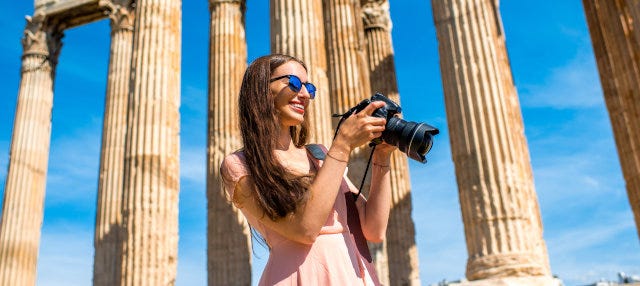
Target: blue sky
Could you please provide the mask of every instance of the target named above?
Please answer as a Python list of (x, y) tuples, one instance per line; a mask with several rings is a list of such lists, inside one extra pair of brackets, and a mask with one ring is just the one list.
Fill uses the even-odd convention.
[[(514, 78), (520, 99), (552, 271), (568, 285), (581, 285), (594, 282), (602, 278), (614, 280), (617, 272), (640, 274), (640, 245), (625, 189), (610, 122), (604, 102), (581, 1), (540, 1), (501, 1), (501, 11)], [(66, 31), (55, 84), (52, 134), (43, 226), (38, 265), (38, 285), (90, 285), (92, 276), (93, 240), (101, 133), (109, 49), (109, 23), (105, 20)], [(463, 278), (467, 257), (453, 165), (450, 150), (439, 65), (435, 30), (429, 1), (406, 0), (391, 2), (396, 67), (404, 115), (407, 120), (428, 122), (441, 130), (425, 166), (410, 159), (413, 200), (413, 211), (420, 262), (420, 274), (423, 285)], [(183, 0), (183, 20), (180, 233), (177, 285), (206, 285), (206, 216), (205, 171), (206, 107), (207, 98), (208, 0)], [(4, 194), (12, 127), (20, 78), (21, 44), (25, 16), (33, 13), (32, 1), (1, 1), (0, 9), (0, 95), (0, 193)], [(269, 52), (268, 1), (249, 0), (247, 4), (247, 36), (250, 61)], [(256, 282), (268, 254), (257, 247), (260, 258), (255, 263), (254, 278)]]

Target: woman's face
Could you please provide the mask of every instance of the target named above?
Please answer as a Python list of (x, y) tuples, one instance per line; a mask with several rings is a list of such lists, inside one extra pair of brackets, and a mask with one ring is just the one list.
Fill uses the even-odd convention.
[[(303, 84), (298, 92), (293, 91), (289, 86), (289, 78), (284, 77), (270, 83), (271, 92), (275, 95), (275, 109), (281, 125), (284, 128), (301, 124), (304, 120), (304, 116), (310, 100), (310, 95), (305, 85)], [(275, 79), (282, 76), (291, 75), (296, 76), (304, 83), (308, 82), (307, 73), (305, 69), (300, 63), (294, 61), (290, 61), (275, 69), (271, 75), (271, 79)]]

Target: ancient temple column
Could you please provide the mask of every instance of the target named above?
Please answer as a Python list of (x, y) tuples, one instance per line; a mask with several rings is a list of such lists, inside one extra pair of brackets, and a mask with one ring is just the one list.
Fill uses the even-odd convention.
[[(331, 113), (343, 113), (356, 105), (364, 99), (371, 97), (368, 68), (366, 58), (366, 48), (359, 0), (328, 0), (323, 2), (323, 10), (325, 21), (326, 48), (328, 56), (328, 72)], [(367, 161), (371, 150), (367, 145), (363, 145), (352, 152), (349, 167), (348, 177), (359, 187), (365, 170)], [(334, 119), (332, 124), (335, 129), (338, 121)], [(368, 189), (368, 183), (363, 187), (363, 191)]]
[(129, 0), (114, 2), (104, 2), (111, 21), (111, 45), (109, 69), (107, 82), (99, 176), (96, 221), (94, 244), (95, 249), (93, 285), (98, 286), (109, 286), (118, 284), (117, 270), (121, 267), (120, 259), (121, 251), (121, 245), (118, 239), (118, 231), (122, 221), (121, 217), (124, 163), (124, 154), (131, 64), (133, 31), (133, 9)]
[(608, 109), (616, 143), (630, 204), (634, 214), (638, 234), (640, 237), (640, 101), (640, 37), (640, 7), (636, 1), (620, 0), (607, 1), (595, 0), (583, 0), (584, 7), (599, 71), (606, 104)]
[(231, 203), (225, 193), (219, 171), (220, 166), (225, 156), (240, 148), (242, 144), (238, 121), (238, 96), (247, 62), (247, 51), (244, 16), (246, 2), (242, 0), (210, 0), (211, 21), (210, 26), (208, 122), (207, 149), (207, 182), (208, 242), (207, 246), (208, 264), (208, 285), (251, 285), (251, 237), (248, 225), (244, 217)]
[[(382, 249), (377, 251), (384, 253), (376, 256), (376, 264), (380, 276), (388, 276), (389, 281), (381, 281), (386, 285), (420, 285), (418, 252), (416, 248), (414, 223), (411, 217), (412, 208), (411, 199), (411, 191), (407, 158), (405, 154), (398, 151), (392, 155), (391, 164), (392, 206), (386, 238)], [(367, 44), (371, 91), (381, 93), (400, 104), (394, 61), (394, 54), (391, 36), (391, 22), (389, 10), (389, 4), (387, 0), (363, 0), (363, 13), (364, 27)]]
[(467, 276), (469, 280), (509, 277), (536, 277), (551, 278), (545, 244), (542, 235), (542, 226), (519, 104), (508, 61), (497, 1), (465, 0), (434, 1), (432, 5), (438, 40), (444, 93), (451, 144), (456, 173), (468, 252)]
[(33, 19), (28, 17), (22, 42), (24, 51), (22, 59), (21, 78), (11, 144), (9, 165), (5, 189), (0, 230), (0, 285), (36, 285), (36, 269), (44, 207), (44, 201), (50, 142), (53, 95), (53, 83), (56, 64), (61, 47), (62, 33), (55, 27), (46, 25), (44, 17), (37, 14)]
[(310, 142), (321, 143), (329, 147), (333, 136), (331, 120), (330, 98), (332, 94), (329, 89), (327, 74), (327, 59), (325, 47), (325, 40), (322, 5), (322, 0), (271, 0), (270, 10), (271, 18), (271, 53), (279, 53), (294, 56), (304, 61), (307, 66), (309, 79), (318, 88), (317, 95), (308, 109), (311, 126), (311, 135)]
[(174, 285), (177, 267), (178, 230), (179, 163), (180, 95), (181, 17), (181, 0), (137, 0), (136, 4), (133, 43), (132, 75), (128, 110), (127, 131), (124, 155), (124, 179), (122, 225), (120, 236), (123, 244), (122, 252), (121, 285)]

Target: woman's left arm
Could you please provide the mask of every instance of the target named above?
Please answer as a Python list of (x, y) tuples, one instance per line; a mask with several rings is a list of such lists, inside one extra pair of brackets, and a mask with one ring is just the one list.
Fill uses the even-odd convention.
[(391, 167), (391, 154), (397, 148), (386, 143), (382, 143), (376, 146), (371, 165), (372, 171), (371, 175), (370, 188), (368, 199), (361, 195), (356, 202), (359, 213), (363, 234), (368, 241), (378, 243), (384, 240), (386, 233), (392, 200), (391, 195), (390, 173)]

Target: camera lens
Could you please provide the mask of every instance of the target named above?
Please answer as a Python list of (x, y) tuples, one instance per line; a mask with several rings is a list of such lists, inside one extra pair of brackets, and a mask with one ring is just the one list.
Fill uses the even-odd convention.
[(406, 121), (396, 117), (392, 117), (387, 121), (386, 128), (382, 135), (384, 141), (391, 145), (397, 146), (400, 151), (406, 153), (410, 158), (423, 163), (427, 162), (425, 156), (430, 150), (433, 144), (433, 135), (439, 134), (439, 130), (425, 123), (421, 123)]

